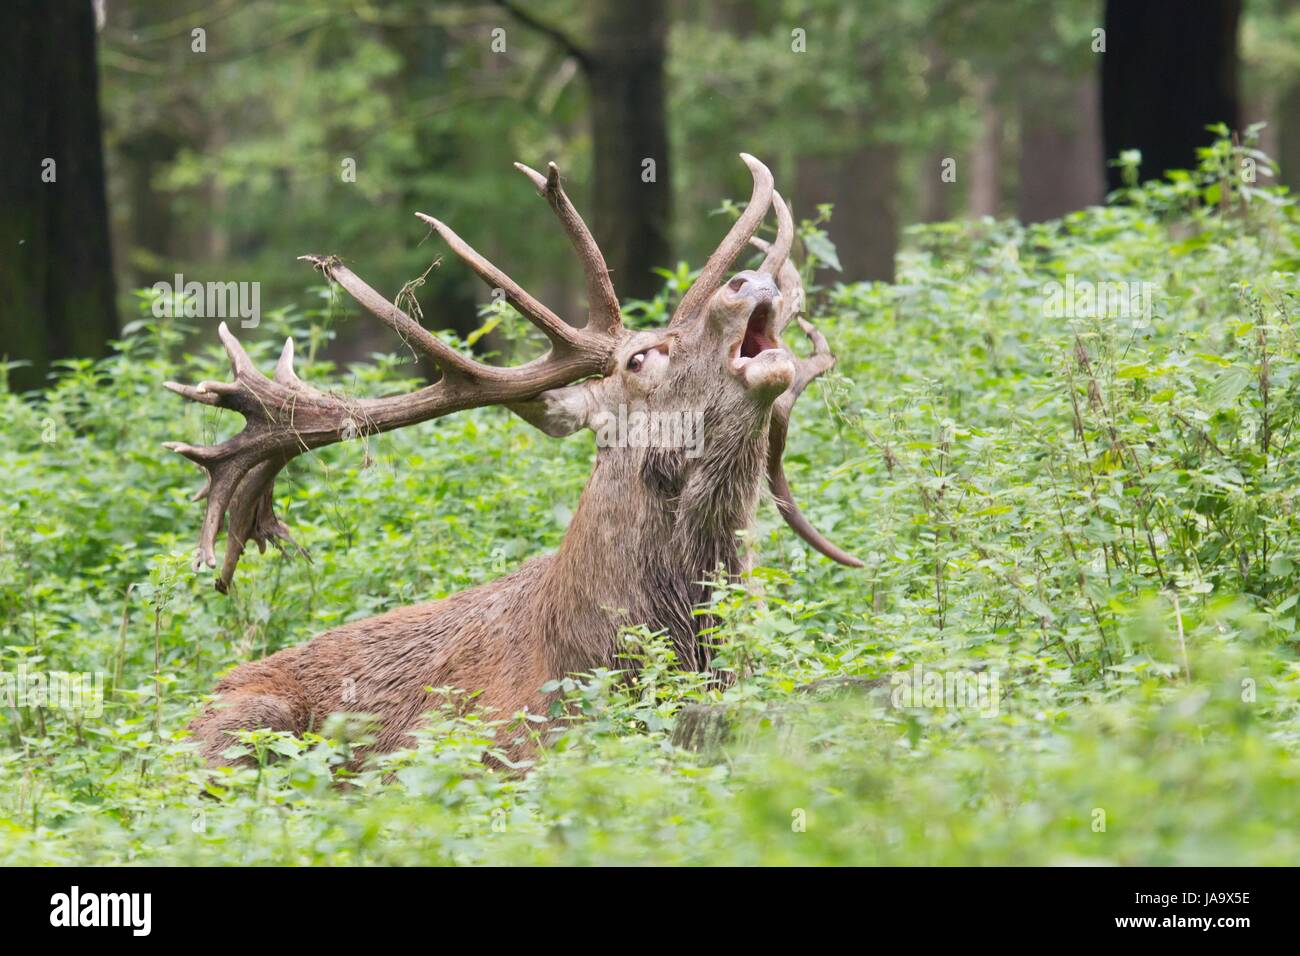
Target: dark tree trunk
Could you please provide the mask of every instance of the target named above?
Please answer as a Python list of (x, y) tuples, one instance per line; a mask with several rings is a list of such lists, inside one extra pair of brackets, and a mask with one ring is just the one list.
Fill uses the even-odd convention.
[(826, 230), (835, 246), (843, 271), (821, 277), (831, 281), (880, 280), (894, 282), (898, 234), (897, 194), (899, 149), (896, 145), (871, 143), (859, 147), (845, 155), (823, 157), (801, 156), (797, 165), (794, 211), (796, 218), (812, 217), (817, 204), (833, 204), (832, 216)]
[(847, 277), (891, 282), (895, 281), (899, 231), (897, 206), (899, 146), (888, 143), (876, 143), (861, 147), (844, 160), (844, 178), (856, 187), (849, 190), (844, 201), (838, 206), (840, 226), (852, 230), (850, 241), (838, 250)]
[[(32, 362), (31, 368), (15, 370), (10, 379), (16, 389), (40, 386), (51, 358), (101, 355), (117, 329), (98, 98), (95, 21), (91, 0), (50, 3), (40, 0), (13, 0), (6, 9), (0, 36), (0, 142), (4, 143), (0, 169), (0, 354)], [(54, 161), (52, 183), (41, 179), (46, 159)]]
[[(1234, 129), (1238, 126), (1237, 39), (1242, 0), (1183, 0), (1175, 5), (1147, 0), (1107, 0), (1102, 78), (1102, 104), (1106, 159), (1113, 159), (1125, 148), (1142, 151), (1141, 180), (1158, 178), (1168, 169), (1193, 167), (1196, 148), (1214, 139), (1205, 126), (1222, 121)], [(1106, 167), (1109, 188), (1122, 186), (1118, 168)]]
[[(671, 217), (664, 70), (668, 16), (664, 0), (602, 0), (592, 7), (592, 43), (585, 64), (589, 81), (594, 161), (593, 206), (593, 232), (606, 258), (616, 288), (622, 299), (653, 297), (663, 282), (649, 270), (655, 267), (671, 267), (670, 225)], [(646, 181), (646, 160), (654, 161), (653, 181)]]

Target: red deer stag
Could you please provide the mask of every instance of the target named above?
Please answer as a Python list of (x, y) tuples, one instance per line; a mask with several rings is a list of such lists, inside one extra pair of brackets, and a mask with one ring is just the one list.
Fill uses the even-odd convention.
[[(750, 526), (764, 471), (782, 516), (807, 543), (840, 563), (861, 566), (810, 526), (791, 498), (781, 462), (792, 405), (809, 382), (835, 363), (825, 339), (800, 316), (799, 324), (813, 344), (810, 357), (800, 359), (781, 345), (781, 332), (802, 309), (803, 289), (789, 256), (795, 228), (764, 164), (744, 154), (754, 182), (751, 199), (662, 330), (626, 330), (602, 254), (564, 191), (554, 163), (546, 176), (519, 164), (557, 214), (585, 269), (589, 308), (585, 326), (568, 325), (436, 219), (418, 213), (481, 278), (504, 294), (551, 342), (548, 354), (518, 367), (489, 367), (454, 350), (358, 278), (336, 258), (303, 257), (437, 365), (439, 381), (410, 394), (349, 401), (300, 381), (293, 370), (293, 341), (287, 340), (272, 379), (261, 374), (224, 324), (218, 329), (234, 372), (234, 381), (165, 385), (189, 400), (236, 411), (247, 420), (242, 432), (216, 445), (167, 444), (208, 472), (199, 498), (207, 499), (194, 568), (215, 567), (214, 541), (225, 519), (228, 545), (215, 586), (225, 593), (246, 542), (293, 541), (273, 509), (273, 481), (289, 460), (316, 447), (418, 423), (467, 408), (501, 403), (552, 437), (601, 426), (625, 410), (697, 417), (704, 438), (697, 455), (676, 447), (624, 447), (605, 441), (558, 552), (534, 558), (510, 575), (439, 601), (410, 606), (329, 630), (304, 644), (237, 667), (216, 686), (217, 699), (190, 725), (208, 762), (221, 764), (235, 730), (263, 728), (302, 733), (336, 711), (374, 713), (382, 725), (372, 748), (383, 753), (412, 743), (409, 733), (433, 706), (428, 687), (453, 687), (477, 694), (475, 705), (498, 717), (547, 710), (551, 700), (540, 689), (549, 679), (617, 664), (619, 628), (633, 623), (668, 632), (683, 667), (707, 667), (694, 608), (708, 598), (703, 579), (744, 570), (736, 533)], [(760, 267), (722, 280), (750, 241), (766, 252)], [(779, 231), (770, 245), (753, 236), (772, 206)], [(529, 750), (519, 741), (502, 745), (517, 758)]]

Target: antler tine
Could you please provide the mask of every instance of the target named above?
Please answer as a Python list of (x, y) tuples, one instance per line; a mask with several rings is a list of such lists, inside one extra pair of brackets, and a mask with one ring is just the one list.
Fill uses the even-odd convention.
[[(804, 311), (806, 298), (801, 278), (797, 268), (787, 256), (776, 276), (782, 299), (781, 311), (774, 325), (774, 329), (778, 339), (791, 320)], [(759, 237), (752, 237), (750, 243), (766, 252), (772, 247), (769, 242)]]
[(816, 530), (799, 509), (793, 498), (784, 472), (783, 459), (791, 411), (796, 400), (809, 383), (834, 365), (835, 359), (824, 336), (810, 323), (800, 317), (797, 322), (813, 344), (812, 354), (807, 358), (796, 359), (796, 377), (789, 389), (774, 403), (769, 431), (768, 468), (769, 485), (780, 513), (792, 530), (817, 551), (837, 562), (852, 567), (863, 567), (862, 561), (832, 543)]
[(603, 255), (584, 221), (563, 189), (558, 168), (554, 162), (549, 162), (546, 176), (521, 163), (514, 164), (519, 171), (525, 174), (548, 202), (560, 220), (582, 264), (586, 279), (588, 302), (588, 326), (613, 330), (622, 326), (620, 305)]
[(670, 328), (689, 322), (696, 317), (721, 283), (737, 256), (757, 230), (766, 214), (772, 198), (773, 178), (767, 167), (752, 155), (741, 153), (741, 157), (751, 171), (754, 183), (749, 205), (707, 261), (700, 274), (680, 302), (669, 324)]
[(367, 309), (437, 364), (442, 377), (435, 383), (411, 393), (372, 399), (349, 399), (309, 386), (295, 374), (293, 340), (286, 341), (271, 379), (261, 373), (224, 322), (217, 329), (234, 373), (234, 382), (201, 381), (197, 386), (168, 382), (164, 386), (190, 400), (239, 412), (246, 420), (243, 431), (217, 444), (199, 446), (168, 441), (164, 446), (194, 461), (206, 472), (206, 482), (195, 499), (207, 498), (194, 567), (216, 567), (215, 540), (227, 519), (227, 546), (216, 588), (225, 593), (248, 540), (254, 540), (263, 551), (267, 542), (288, 542), (304, 555), (274, 511), (274, 482), (285, 465), (296, 456), (325, 445), (400, 428), (473, 407), (520, 402), (585, 377), (604, 373), (624, 331), (602, 323), (581, 330), (566, 325), (463, 243), (447, 227), (429, 220), (488, 281), (497, 280), (518, 307), (547, 333), (553, 347), (547, 355), (516, 367), (495, 367), (470, 359), (437, 337), (355, 275), (335, 257), (303, 256), (329, 279), (339, 284)]
[(775, 269), (782, 298), (782, 309), (774, 328), (778, 337), (794, 317), (812, 344), (812, 352), (808, 358), (795, 358), (796, 374), (794, 382), (774, 403), (769, 431), (768, 466), (769, 485), (780, 513), (789, 526), (807, 543), (825, 556), (850, 567), (862, 567), (861, 561), (831, 542), (815, 529), (795, 503), (784, 471), (783, 457), (788, 435), (789, 421), (794, 404), (810, 382), (834, 366), (835, 359), (824, 336), (801, 316), (805, 306), (805, 294), (799, 273), (789, 256), (794, 237), (793, 216), (779, 194), (774, 194), (773, 201), (778, 217), (777, 239), (771, 243), (758, 237), (751, 237), (750, 242), (766, 254), (759, 270), (771, 274)]
[(778, 223), (777, 236), (775, 242), (769, 245), (764, 259), (758, 270), (777, 277), (787, 263), (794, 239), (794, 226), (791, 211), (779, 193), (774, 189), (772, 203), (776, 212)]
[(581, 351), (587, 343), (587, 338), (579, 330), (565, 322), (550, 309), (531, 295), (501, 270), (481, 255), (446, 225), (433, 217), (417, 212), (416, 216), (433, 228), (460, 258), (464, 260), (489, 286), (501, 289), (512, 304), (547, 336), (555, 351)]
[[(469, 359), (434, 335), (358, 277), (335, 256), (303, 255), (298, 260), (310, 263), (326, 277), (346, 290), (354, 299), (398, 334), (404, 341), (409, 343), (433, 360), (443, 375), (472, 378), (480, 371), (479, 364)], [(290, 364), (292, 353), (290, 345)]]

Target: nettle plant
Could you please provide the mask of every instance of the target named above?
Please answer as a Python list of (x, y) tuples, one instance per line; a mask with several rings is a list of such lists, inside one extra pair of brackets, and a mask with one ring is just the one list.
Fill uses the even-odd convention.
[(1275, 162), (1259, 147), (1265, 123), (1254, 123), (1237, 135), (1221, 122), (1205, 128), (1217, 137), (1211, 144), (1197, 148), (1196, 168), (1165, 171), (1163, 179), (1139, 184), (1139, 173), (1142, 157), (1139, 150), (1125, 150), (1111, 163), (1120, 169), (1124, 186), (1114, 196), (1141, 208), (1172, 219), (1202, 210), (1245, 216), (1252, 204), (1278, 207), (1291, 204), (1292, 200), (1273, 185), (1277, 172)]
[[(192, 401), (237, 411), (247, 420), (243, 432), (215, 445), (167, 444), (205, 469), (209, 480), (198, 496), (207, 500), (194, 567), (216, 567), (215, 540), (224, 522), (228, 541), (216, 588), (226, 591), (246, 543), (293, 541), (273, 509), (274, 479), (289, 460), (315, 448), (418, 423), (476, 406), (504, 405), (552, 437), (605, 427), (611, 416), (632, 412), (692, 417), (701, 423), (702, 443), (689, 449), (642, 442), (604, 444), (559, 551), (530, 560), (512, 574), (440, 601), (410, 606), (323, 633), (306, 644), (239, 667), (218, 684), (218, 700), (191, 724), (208, 761), (231, 760), (232, 735), (259, 728), (302, 734), (338, 711), (373, 713), (381, 724), (370, 749), (385, 752), (408, 746), (432, 705), (428, 688), (458, 688), (489, 716), (547, 712), (556, 697), (556, 678), (618, 666), (620, 630), (640, 624), (668, 635), (681, 666), (707, 670), (707, 580), (742, 574), (747, 560), (737, 536), (750, 526), (765, 475), (784, 520), (810, 545), (843, 565), (861, 564), (815, 531), (793, 502), (782, 465), (790, 411), (805, 386), (835, 363), (825, 339), (799, 315), (805, 299), (798, 271), (790, 260), (794, 223), (764, 164), (742, 153), (755, 182), (749, 203), (662, 329), (626, 329), (602, 254), (562, 188), (554, 163), (546, 176), (519, 165), (556, 212), (585, 270), (589, 309), (584, 326), (569, 325), (436, 219), (418, 213), (474, 271), (547, 336), (551, 350), (544, 356), (512, 369), (482, 364), (447, 345), (332, 257), (304, 257), (438, 366), (439, 381), (410, 394), (355, 400), (317, 389), (296, 377), (292, 339), (287, 340), (272, 379), (261, 374), (224, 324), (218, 330), (234, 371), (234, 382), (165, 383)], [(795, 318), (812, 343), (811, 355), (800, 359), (782, 345), (781, 334)], [(766, 253), (760, 266), (723, 281), (737, 256), (752, 242)], [(771, 207), (779, 228), (770, 245), (754, 236)], [(526, 734), (505, 745), (506, 760), (517, 760), (531, 749)]]

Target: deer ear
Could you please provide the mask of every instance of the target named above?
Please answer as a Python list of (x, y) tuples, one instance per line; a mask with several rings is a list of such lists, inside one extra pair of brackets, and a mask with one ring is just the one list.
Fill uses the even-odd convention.
[(507, 404), (509, 409), (551, 437), (566, 437), (585, 427), (591, 427), (592, 419), (600, 409), (597, 387), (602, 379), (544, 391), (533, 400)]

